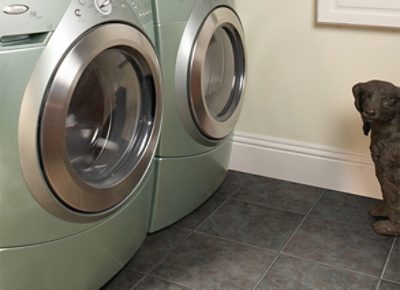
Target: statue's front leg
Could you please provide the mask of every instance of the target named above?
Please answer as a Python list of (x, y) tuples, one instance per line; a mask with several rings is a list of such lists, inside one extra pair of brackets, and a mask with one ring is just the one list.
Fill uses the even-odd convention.
[(372, 206), (369, 211), (369, 214), (374, 217), (388, 217), (389, 215), (389, 210), (387, 206), (385, 201), (381, 201), (377, 204)]
[(391, 235), (400, 236), (400, 187), (396, 187), (389, 191), (385, 192), (386, 198), (385, 203), (382, 210), (386, 210), (388, 215), (388, 220), (379, 221), (374, 223), (374, 227), (375, 231), (381, 234), (387, 235)]
[(383, 235), (398, 236), (400, 235), (400, 223), (394, 223), (390, 220), (383, 220), (381, 221), (375, 222), (373, 226), (375, 231), (378, 233)]

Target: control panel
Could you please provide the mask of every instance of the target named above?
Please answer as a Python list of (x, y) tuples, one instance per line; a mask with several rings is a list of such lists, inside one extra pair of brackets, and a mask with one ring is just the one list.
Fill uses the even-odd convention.
[(63, 17), (68, 18), (69, 24), (75, 23), (79, 29), (90, 28), (93, 24), (115, 20), (124, 20), (138, 22), (144, 26), (152, 28), (153, 23), (152, 4), (152, 0), (55, 0), (51, 1), (45, 0), (0, 0), (0, 48), (10, 47), (16, 45), (30, 45), (36, 43), (39, 45), (46, 42), (59, 24)]
[(14, 0), (2, 0), (0, 3), (0, 47), (12, 45), (15, 43), (41, 43), (57, 26), (64, 14), (70, 1), (64, 0), (51, 1), (41, 0), (24, 0), (20, 1)]
[(149, 24), (153, 22), (152, 3), (152, 0), (127, 0), (127, 2), (129, 6), (137, 17), (142, 25), (144, 25)]

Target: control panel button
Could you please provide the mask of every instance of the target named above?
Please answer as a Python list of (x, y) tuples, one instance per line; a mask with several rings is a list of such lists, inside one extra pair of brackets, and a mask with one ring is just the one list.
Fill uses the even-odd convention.
[(29, 9), (29, 7), (25, 5), (19, 4), (12, 4), (14, 5), (10, 5), (3, 8), (3, 12), (10, 15), (17, 15), (22, 14), (28, 11)]
[(82, 16), (82, 11), (80, 9), (76, 9), (75, 11), (75, 15), (79, 17)]
[(99, 12), (106, 15), (110, 14), (112, 10), (112, 7), (111, 0), (94, 0), (95, 5)]

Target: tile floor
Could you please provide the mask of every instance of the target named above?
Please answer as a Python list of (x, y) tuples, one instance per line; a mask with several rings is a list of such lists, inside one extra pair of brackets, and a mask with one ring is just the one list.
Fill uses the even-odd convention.
[(376, 200), (347, 194), (238, 172), (230, 171), (224, 183), (208, 201), (190, 215), (168, 228), (147, 237), (143, 245), (128, 264), (111, 280), (101, 289), (208, 289), (359, 289), (400, 290), (400, 239), (378, 235), (373, 231), (371, 226), (375, 219), (367, 214), (368, 209)]

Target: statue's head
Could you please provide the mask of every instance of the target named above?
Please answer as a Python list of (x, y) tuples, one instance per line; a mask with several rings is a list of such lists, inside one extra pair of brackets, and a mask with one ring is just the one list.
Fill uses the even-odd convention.
[(390, 121), (397, 116), (400, 116), (400, 88), (388, 82), (377, 80), (372, 80), (367, 82), (355, 84), (352, 89), (355, 100), (355, 106), (360, 113), (363, 121), (363, 130), (365, 135), (368, 135), (372, 124), (385, 123)]

